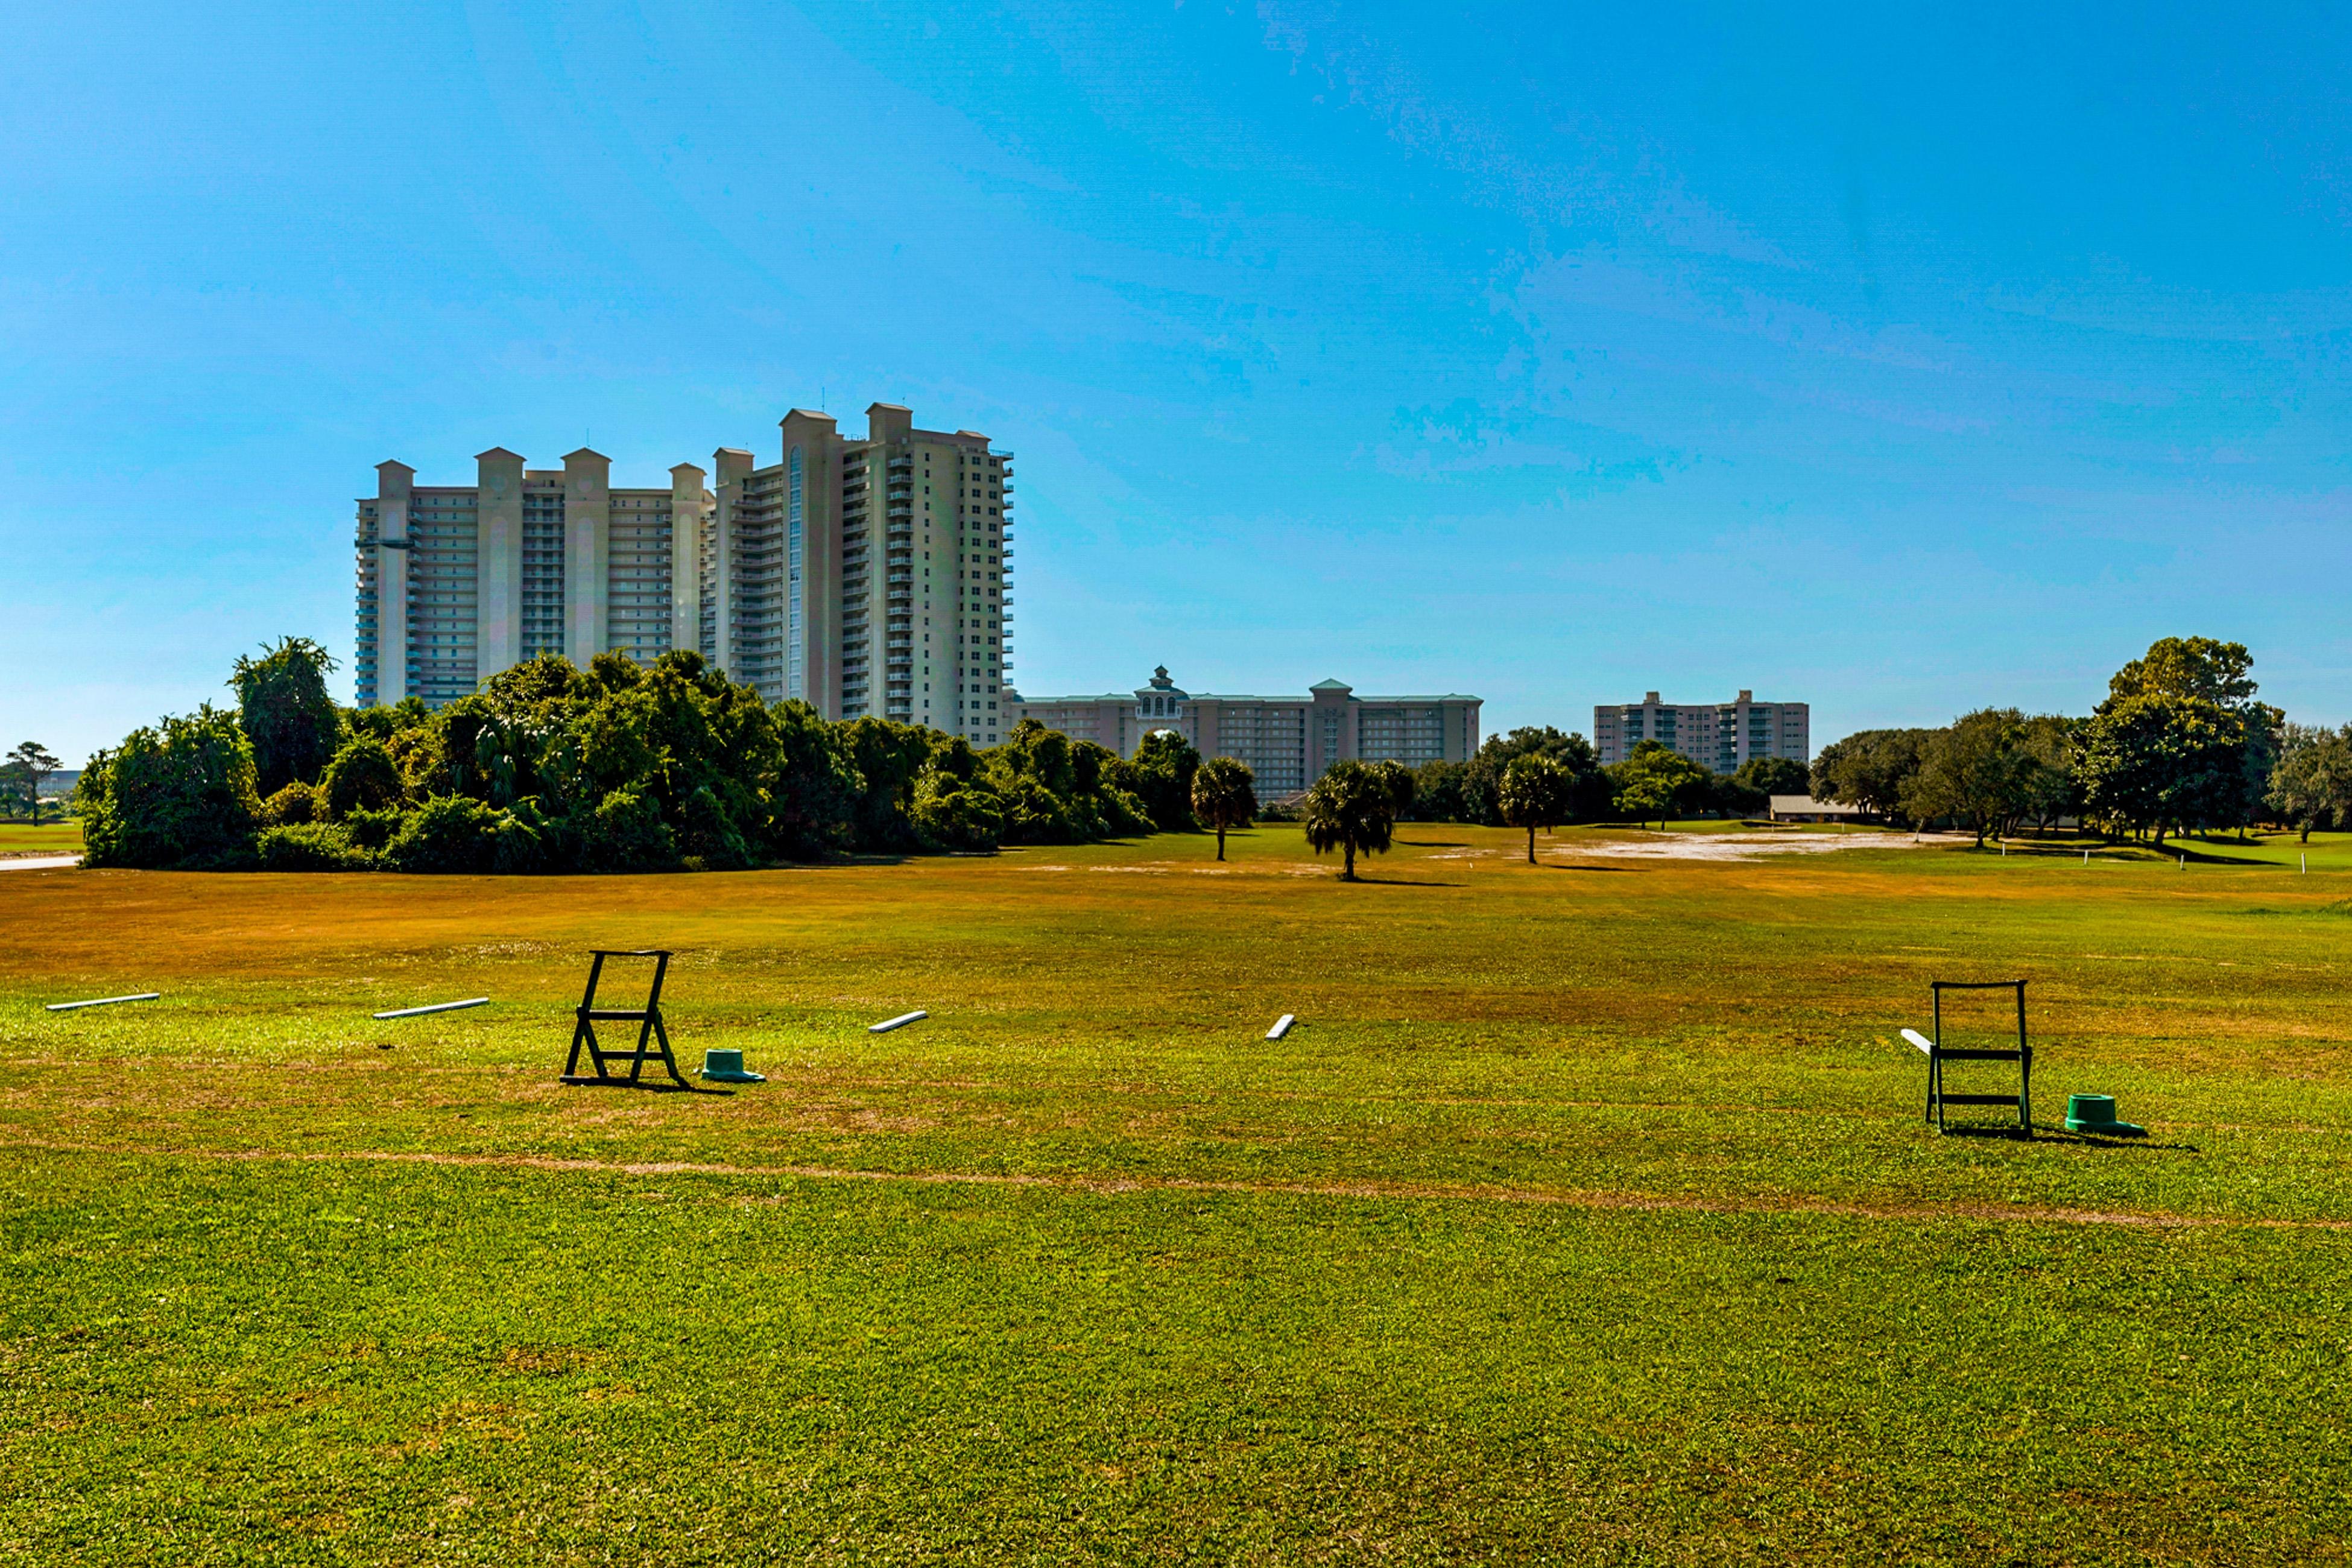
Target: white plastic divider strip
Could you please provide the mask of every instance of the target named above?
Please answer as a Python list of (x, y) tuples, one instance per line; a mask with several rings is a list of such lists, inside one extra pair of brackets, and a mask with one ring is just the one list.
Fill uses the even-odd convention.
[(46, 1011), (59, 1012), (124, 1003), (160, 999), (160, 992), (131, 994), (46, 1005)]
[(411, 1008), (374, 1013), (370, 1016), (376, 1020), (394, 1019), (469, 1008), (488, 1004), (491, 1000), (486, 996), (464, 1000), (424, 1005)]

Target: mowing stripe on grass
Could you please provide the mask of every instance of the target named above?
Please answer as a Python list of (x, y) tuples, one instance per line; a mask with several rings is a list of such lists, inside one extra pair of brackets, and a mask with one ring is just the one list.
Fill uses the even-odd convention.
[(1263, 1183), (1152, 1177), (1095, 1177), (937, 1171), (906, 1172), (803, 1165), (737, 1165), (682, 1161), (625, 1162), (572, 1157), (395, 1151), (320, 1152), (137, 1150), (122, 1147), (5, 1140), (0, 1149), (110, 1157), (217, 1162), (373, 1163), (635, 1176), (676, 1175), (1021, 1188), (1097, 1194), (1171, 1192), (1402, 1201), (1480, 1202), (1619, 1211), (1751, 1215), (1789, 1215), (1907, 1223), (1934, 1219), (2172, 1230), (2233, 1229), (2352, 1232), (2352, 1220), (2251, 1218), (2003, 1205), (1884, 1205), (1792, 1197), (1723, 1200), (1649, 1192), (1582, 1189), (1552, 1191), (1486, 1185), (1378, 1182)]

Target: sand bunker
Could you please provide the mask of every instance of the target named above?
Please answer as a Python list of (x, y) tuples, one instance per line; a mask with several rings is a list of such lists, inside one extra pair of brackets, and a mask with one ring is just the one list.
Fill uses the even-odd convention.
[(1905, 834), (1818, 834), (1759, 831), (1756, 832), (1670, 834), (1640, 840), (1597, 840), (1538, 846), (1538, 858), (1570, 858), (1595, 857), (1727, 861), (1780, 854), (1820, 854), (1853, 849), (1903, 849), (1973, 843), (1972, 837), (1938, 834), (1914, 837)]

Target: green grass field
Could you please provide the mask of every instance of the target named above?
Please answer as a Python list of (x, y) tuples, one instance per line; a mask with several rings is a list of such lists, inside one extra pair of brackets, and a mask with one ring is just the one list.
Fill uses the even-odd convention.
[[(2352, 838), (2222, 842), (2154, 852), (1869, 847), (1746, 859), (1662, 858), (1674, 836), (1577, 830), (1545, 839), (1538, 867), (1509, 831), (1414, 826), (1350, 888), (1285, 827), (1236, 835), (1223, 867), (1205, 838), (735, 875), (518, 879), (0, 873), (0, 1562), (106, 1563), (2344, 1562), (2352, 1277)], [(2055, 1124), (2069, 1089), (2115, 1093), (2147, 1142), (1935, 1134), (1920, 1125), (1921, 1066), (1895, 1031), (1924, 1024), (1930, 977), (2030, 980), (2039, 1116)], [(738, 1045), (771, 1080), (725, 1098), (565, 1089), (556, 1083), (589, 945), (677, 948), (667, 1012), (682, 1058)], [(369, 1011), (487, 994), (491, 1007), (387, 1024)], [(163, 1001), (58, 1016), (40, 1003), (144, 990)], [(1989, 1003), (1947, 1014), (1947, 1028), (2004, 1029)], [(919, 1005), (929, 1021), (881, 1037), (862, 1026)]]
[(28, 821), (0, 822), (0, 857), (37, 854), (78, 853), (83, 848), (82, 830), (79, 818), (59, 823), (46, 820), (37, 827)]

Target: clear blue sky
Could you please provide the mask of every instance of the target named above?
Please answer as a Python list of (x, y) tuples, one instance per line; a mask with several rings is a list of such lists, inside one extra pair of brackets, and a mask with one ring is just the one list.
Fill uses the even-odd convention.
[(1163, 660), (1192, 689), (1301, 690), (1314, 679), (1484, 695), (1489, 729), (1542, 721), (1587, 731), (1594, 701), (1758, 694), (1812, 701), (1816, 744), (1865, 724), (1936, 721), (1985, 702), (2084, 711), (2116, 665), (2164, 634), (2247, 642), (2266, 695), (2305, 720), (2352, 719), (2352, 11), (2221, 7), (1806, 8), (1003, 4), (121, 5), (98, 1), (16, 10), (0, 61), (0, 741), (33, 735), (74, 759), (136, 724), (218, 696), (231, 658), (286, 631), (350, 652), (352, 502), (388, 456), (453, 483), (494, 443), (547, 465), (590, 436), (628, 484), (735, 444), (773, 459), (781, 414), (820, 400), (855, 429), (870, 400), (908, 402), (926, 425), (982, 428), (1019, 454), (1018, 684), (1032, 694), (1132, 687)]

